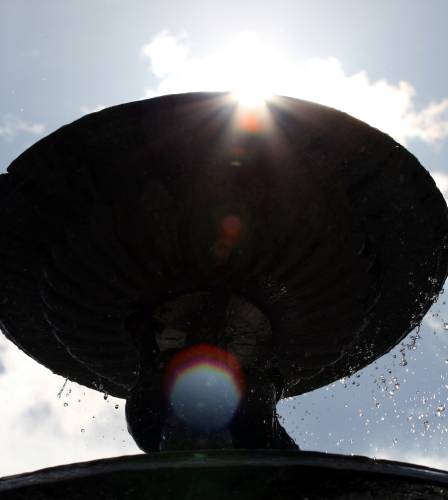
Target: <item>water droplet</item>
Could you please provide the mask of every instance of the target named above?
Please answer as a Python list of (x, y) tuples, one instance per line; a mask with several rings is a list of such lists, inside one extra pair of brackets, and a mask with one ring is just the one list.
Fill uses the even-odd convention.
[(436, 415), (440, 417), (441, 416), (442, 416), (445, 411), (445, 406), (443, 405), (439, 405), (436, 410)]
[(116, 404), (115, 407), (115, 409), (119, 409), (119, 404)]
[(81, 432), (84, 433), (85, 431), (85, 429), (83, 428), (81, 428)]
[(444, 326), (444, 330), (448, 330), (448, 322), (444, 322), (443, 328)]
[(58, 398), (61, 398), (61, 396), (68, 382), (68, 378), (66, 378), (62, 386), (57, 395)]
[(103, 398), (105, 400), (109, 399), (108, 398), (108, 394), (106, 393), (104, 393)]
[(66, 401), (64, 404), (64, 407), (68, 407), (68, 403)]

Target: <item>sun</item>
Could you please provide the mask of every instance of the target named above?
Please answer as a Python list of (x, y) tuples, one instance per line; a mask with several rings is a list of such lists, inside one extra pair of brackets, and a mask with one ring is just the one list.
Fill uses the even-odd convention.
[(271, 50), (263, 44), (261, 39), (255, 33), (246, 31), (241, 33), (230, 45), (223, 56), (223, 67), (226, 68), (227, 76), (233, 96), (241, 106), (249, 108), (256, 108), (262, 106), (273, 96), (275, 89), (276, 69), (273, 64), (275, 57), (271, 54)]
[(258, 87), (256, 83), (254, 85), (242, 86), (233, 90), (232, 93), (233, 97), (238, 103), (241, 107), (251, 109), (261, 108), (272, 98), (273, 94), (269, 91)]

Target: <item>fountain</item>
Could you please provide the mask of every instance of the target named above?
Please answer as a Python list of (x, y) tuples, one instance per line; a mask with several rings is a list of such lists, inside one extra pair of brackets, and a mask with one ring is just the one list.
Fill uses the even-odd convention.
[(144, 490), (155, 498), (295, 498), (300, 494), (328, 498), (329, 492), (376, 491), (417, 491), (434, 497), (448, 493), (446, 474), (427, 469), (382, 461), (301, 452), (277, 420), (276, 405), (281, 398), (300, 395), (356, 372), (390, 350), (418, 325), (439, 293), (447, 275), (447, 207), (431, 176), (408, 151), (384, 134), (339, 111), (296, 99), (275, 97), (258, 109), (246, 109), (225, 93), (193, 93), (151, 99), (112, 107), (86, 116), (50, 134), (19, 156), (0, 179), (0, 231), (3, 236), (0, 264), (0, 324), (5, 335), (30, 356), (63, 377), (126, 400), (128, 430), (146, 455), (72, 465), (0, 480), (0, 491), (8, 499), (40, 494), (42, 498), (139, 498)]

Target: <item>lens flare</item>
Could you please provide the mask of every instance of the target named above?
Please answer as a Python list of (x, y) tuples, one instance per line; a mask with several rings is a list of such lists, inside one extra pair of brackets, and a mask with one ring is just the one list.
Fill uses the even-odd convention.
[(237, 360), (232, 354), (214, 346), (206, 344), (201, 344), (184, 350), (174, 356), (167, 367), (165, 378), (165, 389), (167, 398), (176, 416), (195, 432), (204, 433), (215, 432), (225, 429), (237, 409), (245, 389), (244, 376)]
[(269, 108), (267, 101), (263, 98), (262, 100), (255, 100), (251, 106), (242, 104), (242, 102), (238, 100), (238, 106), (236, 107), (235, 118), (235, 132), (243, 135), (262, 135), (268, 132), (270, 128), (271, 120)]
[(233, 249), (237, 246), (241, 238), (242, 226), (240, 218), (235, 215), (228, 215), (221, 222), (219, 230), (219, 237), (213, 246), (213, 250), (217, 263), (224, 264), (231, 254)]

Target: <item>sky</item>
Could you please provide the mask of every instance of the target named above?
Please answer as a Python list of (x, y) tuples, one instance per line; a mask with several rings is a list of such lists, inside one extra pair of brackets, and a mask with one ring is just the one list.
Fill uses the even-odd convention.
[[(448, 197), (448, 68), (446, 64), (448, 4), (445, 0), (378, 0), (372, 2), (349, 0), (210, 2), (201, 1), (85, 0), (0, 0), (0, 171), (4, 172), (11, 161), (34, 142), (61, 126), (86, 114), (112, 105), (176, 92), (242, 89), (250, 94), (276, 93), (315, 101), (343, 110), (388, 133), (408, 148), (432, 174), (442, 192)], [(300, 397), (281, 402), (278, 408), (283, 424), (303, 449), (395, 459), (448, 469), (448, 312), (443, 293), (425, 318), (419, 330), (413, 332), (390, 353), (352, 377)], [(139, 452), (126, 432), (124, 402), (65, 381), (27, 357), (1, 335), (0, 340), (0, 390), (2, 405), (0, 433), (0, 476), (59, 464)]]

